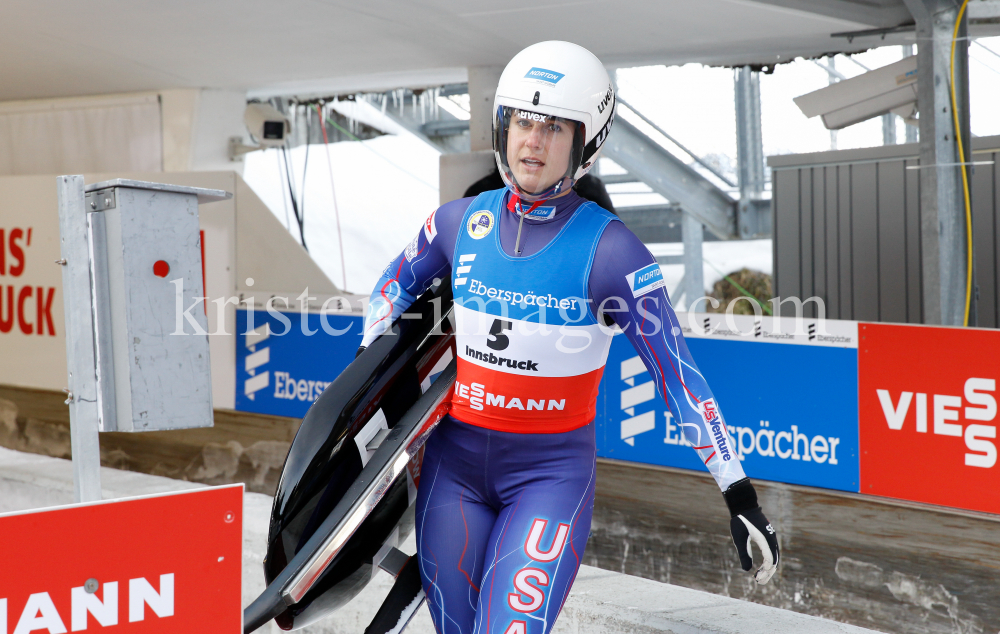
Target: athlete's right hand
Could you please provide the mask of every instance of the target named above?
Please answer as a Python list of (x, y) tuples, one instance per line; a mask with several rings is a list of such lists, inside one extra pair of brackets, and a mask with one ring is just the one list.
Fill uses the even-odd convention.
[(750, 571), (753, 566), (751, 551), (751, 542), (755, 544), (762, 555), (763, 562), (754, 575), (755, 582), (765, 585), (777, 569), (780, 556), (776, 533), (758, 505), (755, 489), (748, 477), (732, 484), (723, 494), (732, 516), (730, 526), (733, 539), (743, 571)]

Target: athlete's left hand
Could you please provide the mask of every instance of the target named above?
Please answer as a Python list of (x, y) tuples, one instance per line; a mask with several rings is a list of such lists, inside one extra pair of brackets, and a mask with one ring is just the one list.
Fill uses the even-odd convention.
[(753, 576), (757, 584), (766, 584), (778, 567), (780, 554), (776, 534), (758, 504), (755, 490), (748, 477), (730, 486), (723, 494), (732, 516), (730, 526), (734, 544), (738, 553), (742, 569), (749, 572), (753, 566), (751, 551), (751, 541), (755, 544), (762, 555), (764, 561)]

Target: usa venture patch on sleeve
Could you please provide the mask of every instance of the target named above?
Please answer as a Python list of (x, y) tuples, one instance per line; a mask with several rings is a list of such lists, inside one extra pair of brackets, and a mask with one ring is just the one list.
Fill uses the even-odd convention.
[(665, 286), (662, 272), (658, 264), (655, 263), (626, 275), (626, 279), (635, 299), (654, 290)]
[(709, 433), (715, 452), (720, 460), (727, 462), (733, 458), (731, 438), (728, 433), (724, 422), (721, 417), (718, 410), (718, 406), (714, 399), (708, 399), (699, 403), (699, 409)]

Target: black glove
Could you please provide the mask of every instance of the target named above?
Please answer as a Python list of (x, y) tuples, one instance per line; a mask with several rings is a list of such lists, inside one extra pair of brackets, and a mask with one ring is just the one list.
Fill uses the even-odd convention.
[(776, 534), (758, 504), (756, 492), (748, 477), (732, 484), (723, 494), (724, 498), (732, 516), (730, 524), (732, 536), (743, 571), (750, 571), (753, 565), (750, 544), (755, 543), (763, 557), (763, 562), (754, 575), (755, 582), (765, 585), (777, 569), (779, 562), (779, 550)]

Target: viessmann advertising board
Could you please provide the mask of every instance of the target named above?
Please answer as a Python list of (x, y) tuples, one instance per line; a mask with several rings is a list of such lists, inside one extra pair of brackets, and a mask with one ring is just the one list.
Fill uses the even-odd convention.
[[(692, 354), (716, 396), (734, 447), (747, 473), (755, 478), (1000, 513), (1000, 491), (991, 485), (996, 479), (996, 384), (1000, 370), (1000, 331), (780, 318), (678, 313), (678, 318)], [(299, 313), (282, 313), (288, 322), (258, 310), (248, 336), (248, 312), (238, 311), (236, 406), (241, 410), (301, 418), (321, 391), (349, 364), (360, 341), (361, 317), (331, 314), (323, 323), (318, 314), (309, 314), (304, 325)], [(704, 471), (627, 338), (618, 334), (613, 340), (601, 385), (596, 419), (598, 454), (606, 458)]]
[(1000, 376), (1000, 330), (941, 328), (882, 324), (859, 324), (859, 374), (861, 454), (861, 492), (1000, 514), (997, 456), (997, 380)]
[(0, 515), (0, 554), (4, 568), (0, 580), (0, 633), (27, 634), (34, 632), (58, 633), (103, 630), (131, 634), (166, 634), (209, 631), (224, 634), (242, 633), (241, 601), (243, 532), (243, 484), (123, 499), (109, 500)]

